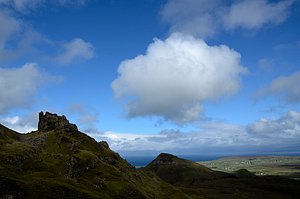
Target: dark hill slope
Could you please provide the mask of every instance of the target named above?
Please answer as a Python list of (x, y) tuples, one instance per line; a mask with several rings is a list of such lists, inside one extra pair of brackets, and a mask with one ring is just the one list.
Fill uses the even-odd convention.
[(228, 199), (251, 199), (255, 198), (258, 199), (262, 198), (263, 199), (267, 198), (278, 199), (284, 198), (285, 199), (298, 199), (300, 195), (300, 181), (277, 177), (278, 176), (268, 176), (258, 177), (244, 169), (238, 171), (233, 174), (229, 174), (221, 172), (214, 171), (206, 167), (188, 160), (182, 159), (170, 154), (161, 153), (159, 156), (143, 169), (148, 172), (152, 172), (156, 174), (161, 178), (179, 188), (192, 198), (205, 198)]
[(0, 125), (0, 144), (6, 142), (10, 140), (19, 140), (20, 138), (20, 134), (19, 134), (16, 132), (6, 127), (1, 124)]
[(148, 171), (153, 171), (161, 178), (167, 182), (177, 186), (190, 187), (195, 187), (204, 180), (209, 180), (226, 177), (228, 174), (222, 172), (214, 171), (206, 167), (194, 162), (188, 160), (182, 159), (170, 154), (165, 153), (161, 153), (157, 158), (147, 165), (144, 169)]
[(49, 113), (40, 113), (39, 118), (38, 130), (27, 134), (20, 134), (0, 125), (0, 198), (110, 198), (186, 198), (186, 196), (179, 190), (164, 182), (155, 175), (149, 175), (142, 171), (138, 171), (123, 159), (116, 153), (111, 150), (106, 142), (97, 142), (92, 138), (80, 132), (74, 124), (70, 124), (65, 116), (59, 116)]

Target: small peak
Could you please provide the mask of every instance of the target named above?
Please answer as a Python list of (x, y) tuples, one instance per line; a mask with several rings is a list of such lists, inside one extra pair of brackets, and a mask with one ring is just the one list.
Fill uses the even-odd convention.
[(39, 131), (43, 131), (45, 132), (53, 130), (64, 130), (69, 132), (78, 131), (78, 129), (76, 125), (75, 124), (71, 124), (64, 115), (60, 116), (59, 116), (56, 114), (45, 112), (45, 114), (42, 112), (39, 113), (39, 118), (38, 129)]
[(160, 153), (157, 157), (157, 159), (168, 159), (179, 158), (177, 156), (167, 153)]
[(152, 164), (153, 162), (156, 166), (157, 165), (172, 164), (176, 162), (179, 158), (178, 157), (171, 154), (166, 153), (162, 153), (158, 155), (155, 160), (152, 161)]

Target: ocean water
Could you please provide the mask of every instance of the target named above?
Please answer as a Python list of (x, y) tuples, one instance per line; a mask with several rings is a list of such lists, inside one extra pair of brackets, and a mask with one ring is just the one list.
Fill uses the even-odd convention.
[[(124, 157), (131, 165), (141, 167), (141, 166), (145, 166), (150, 163), (150, 162), (156, 158), (156, 156), (124, 156)], [(182, 158), (196, 162), (199, 161), (206, 161), (215, 160), (224, 156), (208, 155), (178, 155), (176, 156)]]

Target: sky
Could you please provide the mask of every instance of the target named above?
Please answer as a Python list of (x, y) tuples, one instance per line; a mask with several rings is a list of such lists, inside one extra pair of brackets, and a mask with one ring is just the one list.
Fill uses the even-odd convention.
[(114, 0), (0, 0), (0, 123), (19, 132), (26, 133), (37, 129), (39, 111), (47, 111), (66, 116), (72, 123), (76, 123), (80, 130), (98, 140), (106, 140), (112, 149), (123, 155), (150, 155), (165, 152), (177, 154), (228, 154), (300, 154), (300, 2), (296, 0), (135, 0), (128, 1)]

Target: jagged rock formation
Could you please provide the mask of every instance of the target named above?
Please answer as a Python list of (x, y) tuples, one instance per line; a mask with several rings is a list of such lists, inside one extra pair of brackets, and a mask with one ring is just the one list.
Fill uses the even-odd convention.
[(65, 116), (59, 116), (55, 114), (40, 112), (39, 117), (38, 130), (27, 134), (20, 134), (5, 127), (0, 124), (0, 198), (109, 198), (131, 198), (135, 199), (160, 198), (188, 198), (183, 192), (166, 183), (157, 177), (137, 170), (119, 155), (110, 149), (108, 143), (104, 141), (99, 142), (79, 131), (76, 125), (70, 123)]
[(45, 114), (42, 112), (40, 112), (39, 115), (38, 131), (43, 131), (45, 132), (55, 130), (57, 131), (62, 130), (69, 132), (75, 132), (79, 130), (75, 124), (71, 124), (63, 114), (63, 116), (59, 116), (56, 114), (54, 114), (47, 112)]

